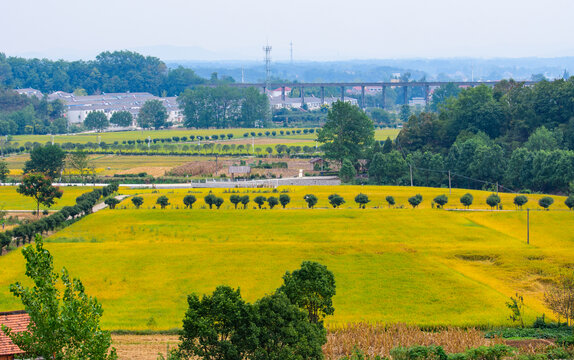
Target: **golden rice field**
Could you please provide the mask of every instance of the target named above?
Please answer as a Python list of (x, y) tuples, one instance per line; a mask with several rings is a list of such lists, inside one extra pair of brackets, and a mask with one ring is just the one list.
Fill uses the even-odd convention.
[[(524, 295), (528, 322), (543, 313), (550, 314), (541, 301), (544, 288), (560, 271), (573, 271), (574, 211), (531, 211), (531, 245), (526, 244), (526, 211), (444, 211), (430, 208), (430, 199), (446, 189), (341, 186), (287, 188), (294, 202), (285, 210), (235, 210), (227, 208), (229, 194), (213, 191), (227, 199), (221, 210), (201, 209), (203, 200), (199, 200), (193, 210), (183, 210), (180, 200), (187, 191), (150, 191), (120, 190), (129, 194), (142, 193), (146, 200), (142, 209), (105, 210), (89, 216), (52, 236), (47, 245), (56, 260), (56, 267), (65, 266), (85, 283), (88, 293), (98, 297), (105, 309), (103, 324), (108, 329), (158, 330), (179, 327), (186, 307), (186, 295), (192, 293), (209, 293), (220, 283), (240, 288), (244, 297), (250, 302), (274, 290), (281, 284), (283, 272), (296, 269), (303, 260), (320, 261), (335, 273), (338, 294), (334, 297), (335, 315), (326, 322), (336, 327), (349, 323), (364, 322), (404, 323), (422, 325), (493, 325), (510, 324), (505, 303), (516, 291)], [(3, 275), (0, 279), (0, 311), (18, 309), (22, 306), (8, 291), (8, 284), (24, 279), (24, 260), (18, 250), (0, 258)], [(390, 209), (382, 203), (386, 195), (394, 195), (400, 205), (417, 192), (425, 197), (420, 209)], [(347, 199), (350, 208), (327, 209), (326, 197), (335, 191)], [(351, 199), (360, 191), (368, 194), (378, 208), (358, 209)], [(166, 194), (179, 209), (146, 209), (161, 194)], [(303, 209), (302, 195), (314, 192), (319, 198), (318, 209)], [(474, 192), (476, 208), (483, 208), (487, 192)], [(555, 197), (555, 210), (564, 209), (563, 198)], [(453, 190), (452, 205), (466, 190)], [(503, 202), (508, 209), (513, 195), (502, 194)], [(535, 208), (535, 196), (531, 196), (530, 207)], [(129, 198), (120, 205), (130, 205)], [(194, 193), (199, 198), (205, 191)]]
[[(0, 206), (7, 210), (36, 210), (36, 203), (32, 198), (23, 196), (16, 191), (17, 186), (0, 186)], [(59, 187), (63, 192), (62, 198), (56, 200), (55, 204), (49, 209), (54, 210), (60, 209), (66, 206), (71, 206), (75, 205), (75, 199), (83, 193), (91, 191), (94, 187)], [(40, 207), (41, 211), (48, 208), (42, 205)]]

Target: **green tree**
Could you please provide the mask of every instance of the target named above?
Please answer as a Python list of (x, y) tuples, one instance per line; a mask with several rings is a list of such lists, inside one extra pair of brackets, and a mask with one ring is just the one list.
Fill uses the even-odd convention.
[(357, 172), (351, 161), (348, 159), (344, 159), (341, 167), (339, 171), (339, 176), (343, 183), (348, 183), (352, 181), (355, 177), (357, 173)]
[(262, 93), (253, 87), (251, 87), (244, 90), (242, 96), (243, 100), (241, 104), (241, 126), (251, 128), (258, 126), (265, 125), (270, 117), (270, 109), (271, 109), (267, 95)]
[(168, 197), (164, 195), (160, 196), (159, 196), (156, 201), (156, 204), (160, 205), (161, 209), (165, 209), (166, 206), (170, 205)]
[(221, 205), (224, 203), (224, 199), (220, 197), (216, 197), (213, 203), (216, 207), (218, 209), (220, 209)]
[(513, 201), (514, 203), (518, 208), (522, 209), (523, 205), (524, 205), (528, 202), (528, 198), (524, 195), (519, 195), (515, 197)]
[(385, 200), (387, 201), (389, 207), (390, 209), (390, 207), (395, 205), (395, 201), (394, 197), (389, 195), (390, 196), (386, 196)]
[(84, 121), (84, 126), (89, 129), (96, 130), (100, 132), (107, 128), (109, 126), (109, 122), (107, 117), (104, 112), (100, 111), (91, 111), (86, 117)]
[(362, 193), (359, 193), (355, 198), (355, 202), (358, 203), (360, 208), (365, 209), (367, 203), (371, 202), (370, 201), (367, 195)]
[(565, 200), (565, 204), (571, 211), (574, 207), (574, 194), (572, 194), (568, 196), (569, 197)]
[(460, 198), (460, 202), (468, 209), (472, 204), (474, 199), (472, 195), (473, 194), (467, 193)]
[(284, 283), (277, 291), (285, 294), (291, 302), (307, 312), (309, 321), (315, 324), (321, 324), (325, 316), (334, 314), (334, 310), (332, 299), (336, 292), (335, 279), (333, 273), (326, 268), (328, 267), (316, 262), (304, 261), (299, 269), (292, 272), (286, 272), (283, 277)]
[(414, 196), (409, 198), (408, 201), (410, 205), (414, 208), (418, 207), (422, 201), (423, 199), (422, 195), (418, 194)]
[(139, 209), (144, 202), (144, 201), (143, 197), (139, 196), (135, 196), (131, 198), (132, 203), (133, 203), (137, 210), (138, 209)]
[(69, 153), (66, 159), (66, 163), (68, 167), (78, 172), (82, 180), (82, 183), (85, 183), (85, 179), (88, 174), (93, 167), (89, 157), (88, 153), (82, 150)]
[(405, 104), (401, 106), (399, 114), (399, 119), (400, 119), (402, 123), (406, 123), (408, 120), (411, 114), (410, 106), (407, 104)]
[(545, 209), (546, 210), (554, 203), (554, 199), (551, 197), (546, 196), (539, 199), (539, 205)]
[(524, 312), (524, 300), (522, 296), (516, 293), (515, 297), (511, 297), (509, 302), (506, 303), (507, 308), (511, 311), (511, 314), (508, 319), (514, 322), (519, 322), (522, 328), (524, 328), (524, 318), (523, 320)]
[(168, 126), (168, 121), (167, 123), (168, 116), (166, 108), (160, 100), (154, 100), (147, 100), (143, 105), (140, 110), (138, 114), (137, 121), (139, 126), (145, 129), (149, 128), (153, 128), (157, 129)]
[(110, 119), (110, 123), (122, 127), (127, 127), (131, 126), (133, 122), (133, 118), (132, 114), (128, 111), (118, 111), (113, 113)]
[(32, 173), (24, 175), (22, 182), (16, 189), (18, 193), (28, 197), (32, 197), (36, 203), (36, 210), (39, 217), (40, 215), (39, 208), (41, 204), (49, 208), (55, 203), (55, 199), (61, 198), (63, 194), (61, 190), (57, 187), (52, 186), (52, 182), (50, 178), (43, 174), (37, 173)]
[(393, 149), (393, 143), (389, 136), (387, 138), (382, 147), (381, 151), (383, 154), (387, 154), (391, 152)]
[(436, 203), (438, 207), (442, 209), (448, 202), (448, 198), (446, 195), (442, 194), (443, 195), (437, 195), (439, 196), (435, 197), (433, 201)]
[(337, 208), (341, 206), (341, 205), (345, 203), (345, 201), (343, 197), (337, 194), (332, 194), (328, 196), (329, 203), (334, 207), (332, 208)]
[(326, 330), (319, 325), (309, 322), (305, 313), (287, 297), (284, 293), (280, 292), (263, 297), (254, 304), (255, 322), (255, 327), (258, 331), (257, 346), (252, 356), (247, 358), (255, 360), (295, 360), (299, 359), (318, 360), (325, 359), (321, 348), (326, 342)]
[(196, 197), (193, 195), (187, 195), (183, 198), (183, 202), (186, 208), (192, 209), (193, 208), (193, 204), (197, 201)]
[(279, 204), (279, 200), (276, 197), (272, 196), (268, 198), (267, 201), (270, 208), (271, 209), (273, 209), (275, 206)]
[(431, 106), (431, 110), (437, 113), (442, 105), (446, 104), (447, 100), (454, 97), (457, 97), (461, 90), (456, 84), (452, 83), (447, 83), (434, 90), (432, 97)]
[(104, 200), (104, 203), (109, 206), (110, 209), (115, 209), (116, 205), (120, 203), (121, 202), (117, 199), (113, 197), (111, 197)]
[(37, 235), (34, 245), (27, 246), (22, 251), (26, 261), (26, 274), (32, 281), (34, 287), (24, 287), (19, 281), (10, 286), (10, 290), (16, 297), (20, 298), (25, 309), (30, 317), (30, 325), (26, 331), (15, 333), (3, 325), (2, 330), (21, 349), (25, 352), (27, 358), (42, 357), (46, 359), (88, 359), (111, 360), (117, 358), (115, 348), (110, 351), (111, 341), (110, 332), (101, 330), (99, 323), (103, 312), (102, 306), (95, 298), (88, 296), (82, 283), (78, 278), (71, 278), (66, 268), (62, 269), (61, 276), (54, 272), (53, 259), (49, 251), (43, 247), (43, 239)]
[(215, 204), (216, 196), (210, 192), (209, 194), (204, 197), (205, 204), (206, 203), (209, 207), (211, 209), (213, 208), (211, 207)]
[(258, 330), (251, 326), (253, 316), (250, 308), (241, 297), (239, 289), (235, 290), (226, 286), (220, 286), (210, 295), (205, 295), (200, 299), (195, 293), (187, 297), (188, 309), (183, 320), (183, 330), (180, 338), (181, 342), (177, 351), (185, 358), (197, 357), (203, 359), (239, 360), (244, 359), (255, 346)]
[(237, 195), (231, 195), (230, 198), (230, 202), (235, 205), (235, 209), (237, 209), (237, 206), (240, 202), (241, 204), (241, 196)]
[(354, 166), (358, 165), (358, 160), (363, 157), (364, 152), (371, 146), (374, 140), (374, 125), (364, 112), (357, 107), (345, 102), (337, 101), (332, 106), (328, 113), (326, 122), (322, 129), (318, 131), (317, 138), (322, 144), (323, 149), (327, 158), (335, 160), (342, 164), (344, 159), (349, 159)]
[(245, 210), (246, 208), (247, 210), (247, 206), (250, 201), (250, 199), (248, 195), (245, 195), (241, 197), (241, 202)]
[(304, 196), (304, 200), (307, 202), (308, 208), (312, 208), (311, 209), (317, 204), (318, 200), (316, 196), (312, 194), (308, 194)]
[(494, 207), (498, 207), (501, 201), (500, 197), (496, 194), (491, 194), (491, 195), (487, 197), (486, 202), (491, 208), (492, 210)]
[(389, 183), (388, 184), (398, 185), (400, 181), (407, 173), (408, 166), (407, 163), (399, 151), (394, 150), (387, 154), (379, 153), (374, 154), (373, 158), (369, 166), (369, 177), (379, 184)]
[(47, 145), (45, 146), (40, 146), (33, 149), (30, 154), (30, 160), (25, 162), (24, 173), (43, 173), (54, 180), (64, 167), (66, 155), (64, 151), (57, 145)]
[(267, 199), (263, 196), (258, 196), (254, 198), (254, 202), (257, 204), (259, 209), (263, 206)]
[(0, 159), (0, 182), (4, 183), (5, 181), (6, 183), (7, 175), (9, 174), (9, 170), (6, 161)]
[(283, 208), (285, 209), (286, 205), (290, 203), (291, 200), (289, 195), (285, 194), (281, 194), (279, 197), (279, 201)]

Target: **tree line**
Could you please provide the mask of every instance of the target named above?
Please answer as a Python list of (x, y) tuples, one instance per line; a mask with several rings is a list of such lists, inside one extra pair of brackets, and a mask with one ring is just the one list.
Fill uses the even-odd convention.
[[(96, 56), (95, 60), (87, 61), (66, 61), (62, 60), (54, 61), (46, 59), (26, 59), (18, 57), (7, 57), (0, 52), (0, 84), (10, 88), (33, 88), (39, 90), (43, 93), (50, 93), (55, 91), (76, 92), (80, 94), (92, 94), (122, 92), (148, 92), (158, 96), (177, 96), (190, 86), (207, 82), (209, 81), (196, 75), (193, 70), (181, 67), (174, 69), (169, 69), (165, 63), (158, 58), (150, 56), (144, 56), (138, 53), (130, 51), (105, 51)], [(214, 78), (211, 82), (218, 83), (220, 79)]]

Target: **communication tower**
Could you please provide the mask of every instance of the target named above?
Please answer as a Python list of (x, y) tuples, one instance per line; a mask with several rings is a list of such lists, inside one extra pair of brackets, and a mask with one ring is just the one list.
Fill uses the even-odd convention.
[(265, 52), (265, 80), (266, 88), (268, 88), (269, 83), (270, 79), (271, 65), (271, 53), (272, 47), (267, 44), (267, 45), (262, 48)]

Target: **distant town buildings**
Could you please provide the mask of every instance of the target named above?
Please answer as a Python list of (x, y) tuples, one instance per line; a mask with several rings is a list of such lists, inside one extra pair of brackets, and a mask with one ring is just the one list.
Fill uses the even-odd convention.
[[(289, 109), (298, 109), (305, 108), (308, 110), (318, 110), (324, 105), (330, 106), (341, 98), (335, 97), (324, 97), (323, 99), (313, 96), (314, 95), (299, 97), (289, 97), (288, 95), (292, 89), (287, 87), (286, 86), (284, 91), (280, 88), (267, 91), (271, 106), (274, 109), (280, 109), (284, 108)], [(346, 98), (345, 96), (344, 101), (354, 105), (358, 105), (357, 99), (353, 98)]]

